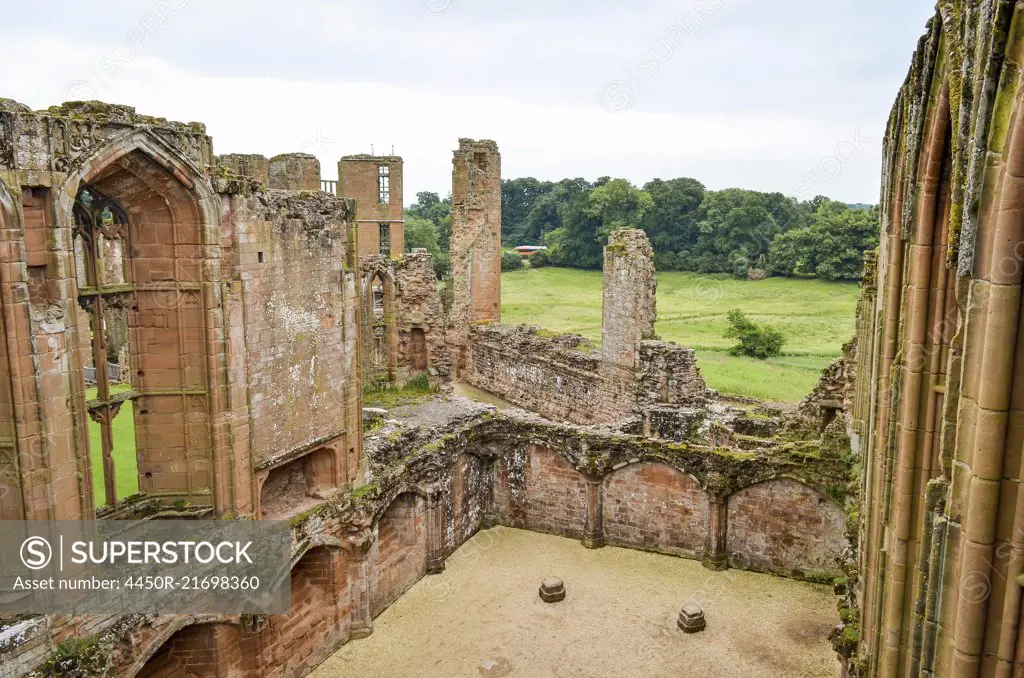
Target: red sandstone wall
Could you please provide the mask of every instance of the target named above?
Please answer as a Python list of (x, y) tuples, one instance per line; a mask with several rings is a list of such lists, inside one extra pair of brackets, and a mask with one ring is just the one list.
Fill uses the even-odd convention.
[(183, 676), (190, 678), (219, 678), (216, 645), (216, 635), (218, 631), (213, 625), (198, 625), (187, 627), (175, 633), (146, 664), (138, 674), (138, 678), (179, 678)]
[(324, 641), (335, 635), (335, 622), (338, 612), (335, 608), (329, 561), (330, 553), (325, 549), (317, 549), (307, 554), (294, 568), (292, 574), (292, 611), (289, 615), (272, 618), (270, 626), (263, 634), (265, 670), (268, 675), (289, 676), (301, 676), (327, 657), (329, 644)]
[(254, 198), (237, 208), (250, 212), (236, 225), (237, 259), (241, 281), (246, 359), (234, 363), (248, 373), (250, 420), (253, 463), (258, 469), (273, 464), (275, 459), (316, 442), (338, 436), (345, 427), (343, 386), (354, 372), (355, 343), (353, 333), (345, 331), (343, 321), (355, 302), (355, 289), (342, 281), (342, 267), (346, 257), (345, 213), (327, 210), (325, 227), (310, 227), (298, 219), (282, 218), (288, 210), (317, 208), (281, 198), (280, 212), (261, 213), (260, 203)]
[(377, 568), (371, 579), (371, 613), (374, 618), (378, 615), (421, 578), (426, 573), (426, 543), (423, 499), (409, 493), (398, 496), (378, 523), (378, 539), (372, 548), (376, 550)]
[(735, 493), (728, 500), (728, 550), (735, 565), (748, 569), (787, 575), (835, 572), (839, 568), (835, 560), (845, 548), (845, 518), (840, 508), (809, 487), (790, 479), (778, 479), (757, 484)]
[(518, 455), (498, 462), (494, 496), (495, 512), (502, 522), (512, 526), (581, 539), (585, 523), (586, 501), (586, 480), (563, 457), (540, 446), (530, 446), (524, 456)]
[(292, 570), (292, 610), (288, 615), (271, 615), (267, 626), (256, 636), (246, 636), (247, 640), (243, 643), (243, 654), (256, 671), (250, 675), (271, 678), (298, 678), (323, 661), (347, 636), (348, 629), (346, 568), (341, 554), (324, 548), (316, 548), (307, 553)]
[(487, 509), (492, 479), (488, 471), (488, 466), (479, 458), (473, 455), (463, 454), (457, 459), (445, 518), (444, 551), (447, 557), (481, 528)]
[(692, 478), (664, 464), (647, 462), (628, 466), (613, 473), (605, 479), (603, 507), (605, 538), (609, 544), (625, 546), (696, 558), (701, 557), (707, 533), (709, 516), (707, 495)]

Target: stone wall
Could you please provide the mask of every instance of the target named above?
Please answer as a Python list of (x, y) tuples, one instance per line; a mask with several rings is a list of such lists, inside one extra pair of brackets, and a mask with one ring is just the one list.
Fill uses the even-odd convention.
[(345, 383), (351, 373), (355, 346), (344, 330), (345, 317), (350, 317), (356, 296), (354, 275), (343, 270), (346, 254), (346, 230), (351, 217), (352, 203), (323, 194), (299, 194), (273, 191), (267, 195), (253, 195), (237, 208), (249, 213), (240, 220), (237, 235), (241, 301), (244, 310), (246, 349), (245, 363), (248, 370), (252, 449), (255, 467), (262, 468), (317, 443), (332, 439), (345, 427), (337, 386)]
[(451, 361), (445, 339), (447, 321), (439, 293), (431, 256), (425, 252), (413, 252), (394, 259), (378, 255), (364, 257), (361, 262), (362, 336), (362, 357), (364, 378), (368, 381), (382, 380), (400, 383), (415, 375), (427, 373), (432, 383), (438, 384), (447, 381), (451, 373)]
[(427, 543), (424, 520), (425, 507), (423, 498), (407, 492), (394, 500), (378, 523), (378, 537), (373, 548), (377, 549), (376, 559), (377, 565), (376, 576), (371, 579), (371, 611), (374, 616), (378, 615), (426, 574)]
[[(534, 326), (513, 327), (479, 322), (471, 324), (461, 379), (516, 405), (554, 420), (585, 424), (620, 425), (633, 416), (645, 416), (647, 409), (661, 407), (675, 408), (703, 404), (709, 393), (696, 365), (694, 351), (673, 344), (654, 340), (656, 278), (651, 247), (644, 232), (629, 228), (613, 233), (605, 250), (603, 339), (606, 343), (599, 349), (581, 336), (555, 334)], [(647, 430), (665, 434), (672, 427), (656, 424), (653, 430), (648, 423)]]
[(728, 500), (728, 551), (735, 564), (746, 569), (802, 578), (826, 578), (837, 569), (837, 558), (846, 549), (845, 512), (826, 497), (803, 484), (787, 479), (780, 479), (757, 484), (733, 494)]
[(570, 335), (556, 337), (536, 327), (516, 327), (493, 324), (475, 326), (471, 328), (467, 366), (463, 379), (525, 409), (539, 413), (550, 419), (588, 424), (619, 421), (625, 419), (632, 410), (630, 394), (619, 380), (605, 378), (615, 367), (605, 365), (598, 350), (584, 338)]
[[(0, 385), (0, 427), (11, 426), (9, 441), (17, 441), (20, 473), (12, 474), (4, 454), (0, 466), (7, 496), (34, 498), (32, 505), (1, 501), (2, 518), (94, 517), (99, 503), (103, 517), (132, 513), (109, 470), (93, 478), (86, 422), (110, 409), (132, 409), (136, 433), (135, 445), (142, 501), (166, 505), (183, 501), (218, 515), (256, 515), (260, 487), (274, 467), (319, 451), (310, 476), (317, 489), (349, 484), (360, 467), (357, 278), (352, 274), (354, 225), (352, 203), (316, 192), (267, 191), (259, 179), (232, 173), (231, 166), (261, 174), (259, 157), (229, 156), (217, 168), (204, 127), (140, 115), (129, 107), (90, 102), (70, 103), (38, 113), (6, 100), (0, 106), (0, 238), (5, 238), (5, 264), (18, 273), (4, 282), (2, 323), (8, 327), (2, 355), (24, 355), (26, 361), (3, 364), (18, 389), (6, 398)], [(105, 300), (104, 326), (121, 328), (117, 341), (129, 346), (130, 402), (87, 402), (83, 372), (94, 352), (90, 323), (98, 295)], [(84, 211), (97, 204), (109, 206), (118, 232), (105, 251), (120, 250), (124, 272), (88, 255), (72, 234)], [(84, 270), (93, 258), (99, 261), (96, 274)], [(97, 486), (107, 501), (92, 499)]]
[[(719, 450), (549, 422), (516, 410), (501, 412), (466, 401), (440, 400), (390, 421), (366, 439), (370, 483), (356, 491), (336, 491), (293, 519), (292, 611), (288, 614), (245, 618), (164, 618), (137, 616), (126, 620), (81, 618), (73, 633), (99, 639), (118, 675), (151, 675), (190, 663), (199, 669), (214, 655), (220, 672), (275, 678), (297, 678), (344, 643), (373, 633), (373, 618), (428, 572), (437, 573), (429, 585), (441, 595), (452, 582), (444, 572), (444, 559), (481, 528), (496, 525), (528, 528), (582, 539), (590, 548), (608, 543), (698, 558), (713, 567), (749, 567), (820, 580), (836, 575), (844, 528), (840, 509), (825, 499), (825, 489), (841, 483), (847, 472), (842, 462), (779, 449)], [(54, 627), (27, 635), (20, 651), (1, 656), (0, 677), (20, 678), (71, 629)], [(745, 555), (751, 551), (765, 557), (763, 564)]]
[(531, 445), (523, 452), (518, 452), (498, 462), (495, 496), (496, 500), (494, 511), (499, 522), (510, 526), (575, 538), (582, 538), (585, 522), (586, 479), (562, 456), (538, 445)]
[(269, 188), (274, 189), (294, 191), (321, 191), (321, 168), (319, 160), (313, 155), (301, 153), (292, 153), (275, 156), (268, 161)]
[(604, 479), (603, 496), (604, 535), (609, 544), (643, 549), (698, 559), (702, 557), (709, 525), (709, 502), (707, 494), (692, 478), (665, 464), (646, 462), (627, 466), (610, 474)]
[(269, 160), (265, 156), (257, 154), (228, 154), (216, 156), (216, 164), (218, 168), (225, 170), (232, 175), (252, 178), (260, 182), (264, 189), (270, 188), (270, 181)]

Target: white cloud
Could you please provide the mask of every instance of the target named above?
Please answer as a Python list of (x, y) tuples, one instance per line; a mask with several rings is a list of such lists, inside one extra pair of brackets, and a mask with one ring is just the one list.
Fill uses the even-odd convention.
[[(670, 51), (661, 40), (676, 35), (671, 24), (690, 8), (655, 2), (632, 14), (621, 6), (573, 14), (567, 2), (523, 2), (516, 11), (459, 0), (447, 16), (429, 16), (416, 0), (405, 1), (393, 17), (366, 3), (342, 7), (295, 0), (294, 12), (278, 12), (279, 3), (247, 2), (244, 14), (235, 0), (201, 5), (194, 0), (158, 32), (134, 43), (128, 36), (153, 4), (121, 2), (104, 21), (122, 31), (73, 31), (55, 23), (42, 35), (17, 26), (0, 29), (0, 78), (6, 95), (40, 109), (68, 98), (89, 97), (135, 106), (141, 113), (206, 122), (217, 152), (278, 153), (309, 149), (321, 158), (325, 178), (334, 177), (337, 157), (354, 152), (396, 152), (406, 159), (406, 203), (420, 190), (448, 192), (451, 154), (460, 136), (495, 139), (501, 146), (505, 177), (624, 176), (639, 184), (653, 177), (693, 176), (713, 188), (737, 186), (795, 194), (813, 172), (826, 194), (851, 201), (876, 201), (884, 122), (914, 46), (913, 39), (888, 50), (904, 55), (902, 63), (878, 65), (870, 35), (849, 36), (863, 24), (828, 26), (829, 13), (817, 3), (788, 0), (729, 0), (693, 35), (678, 36)], [(860, 150), (838, 165), (827, 163), (841, 142), (856, 135), (864, 141)], [(637, 64), (649, 48), (672, 57), (651, 76)], [(923, 24), (916, 20), (901, 30), (915, 37)]]

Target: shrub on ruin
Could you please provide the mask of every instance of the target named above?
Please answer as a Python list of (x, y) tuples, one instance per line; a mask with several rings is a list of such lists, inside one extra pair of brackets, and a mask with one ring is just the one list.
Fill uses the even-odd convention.
[(524, 266), (523, 258), (518, 252), (511, 250), (502, 251), (501, 268), (502, 271), (513, 271), (522, 269)]
[(548, 255), (545, 250), (538, 250), (529, 257), (529, 263), (531, 268), (542, 268), (548, 266), (550, 263)]
[(737, 339), (738, 343), (728, 351), (732, 356), (746, 356), (762, 360), (780, 355), (785, 339), (781, 332), (772, 326), (759, 324), (752, 321), (739, 309), (732, 309), (728, 315), (729, 327), (724, 336), (728, 338)]

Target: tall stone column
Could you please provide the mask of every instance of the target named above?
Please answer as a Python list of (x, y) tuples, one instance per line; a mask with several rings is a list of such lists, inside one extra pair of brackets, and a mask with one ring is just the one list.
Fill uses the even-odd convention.
[(426, 529), (427, 551), (426, 571), (427, 575), (439, 574), (445, 570), (444, 555), (444, 504), (442, 491), (437, 487), (426, 490)]
[(451, 253), (453, 292), (448, 340), (457, 375), (466, 367), (469, 332), (473, 322), (500, 322), (501, 283), (501, 158), (495, 141), (460, 139), (459, 148), (454, 154), (453, 165)]
[(636, 366), (640, 341), (653, 338), (656, 315), (655, 295), (656, 291), (656, 278), (652, 247), (645, 233), (638, 229), (624, 229), (613, 232), (604, 253), (602, 343), (604, 360), (630, 370)]
[(728, 517), (728, 502), (727, 497), (720, 495), (709, 495), (709, 519), (705, 547), (702, 560), (702, 564), (708, 569), (722, 571), (729, 568), (729, 561), (727, 547)]
[(585, 547), (591, 549), (597, 549), (605, 546), (605, 541), (603, 529), (603, 483), (601, 478), (595, 477), (587, 477), (586, 504), (586, 520), (582, 542)]

